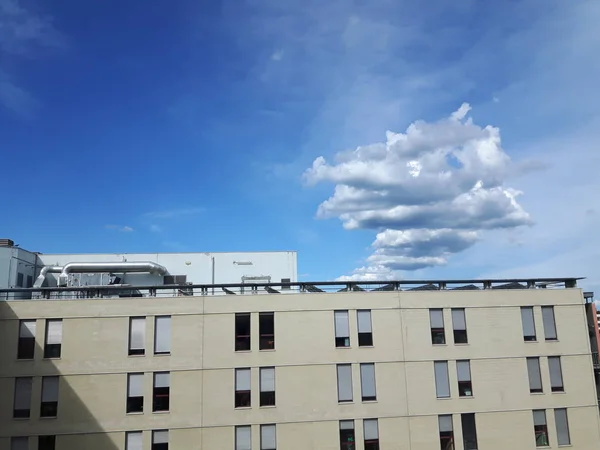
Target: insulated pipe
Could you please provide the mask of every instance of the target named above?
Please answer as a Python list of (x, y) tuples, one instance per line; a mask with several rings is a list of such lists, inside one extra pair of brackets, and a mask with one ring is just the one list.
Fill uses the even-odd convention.
[(78, 262), (74, 263), (69, 263), (62, 267), (58, 280), (58, 286), (66, 286), (69, 273), (98, 273), (105, 272), (128, 273), (153, 273), (163, 275), (167, 274), (167, 269), (163, 266), (153, 262), (95, 262), (81, 263)]
[(43, 268), (42, 266), (40, 273), (35, 282), (33, 286), (35, 288), (41, 288), (45, 280), (46, 274), (50, 272), (51, 273), (59, 273), (63, 270), (63, 266), (44, 266)]

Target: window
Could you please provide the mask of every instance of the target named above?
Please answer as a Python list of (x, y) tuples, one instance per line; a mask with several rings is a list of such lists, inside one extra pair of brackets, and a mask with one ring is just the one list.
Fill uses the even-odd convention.
[(27, 275), (27, 283), (26, 287), (30, 288), (33, 287), (33, 276), (31, 275)]
[(156, 430), (152, 432), (152, 445), (151, 450), (168, 450), (169, 446), (169, 434), (168, 430)]
[(38, 450), (55, 450), (56, 436), (52, 435), (47, 435), (43, 436), (38, 436)]
[(364, 450), (379, 450), (378, 419), (364, 419), (363, 422), (364, 444)]
[(46, 330), (44, 350), (44, 358), (61, 358), (62, 331), (62, 321), (63, 320), (59, 319), (46, 320)]
[(551, 385), (551, 392), (563, 392), (564, 390), (562, 372), (561, 364), (561, 360), (559, 356), (552, 356), (548, 358), (548, 362), (550, 375)]
[(475, 413), (467, 413), (465, 414), (461, 414), (461, 421), (463, 437), (463, 446), (464, 450), (477, 450), (478, 446), (477, 441), (477, 437), (475, 417)]
[(521, 307), (521, 315), (524, 341), (536, 341), (536, 334), (534, 318), (533, 307)]
[(466, 327), (465, 308), (461, 308), (459, 309), (452, 309), (451, 311), (453, 327), (453, 335), (455, 344), (467, 344), (468, 342)]
[(446, 343), (445, 339), (445, 335), (443, 313), (442, 309), (429, 309), (430, 323), (432, 344), (438, 345)]
[(247, 351), (251, 350), (251, 325), (250, 320), (251, 316), (250, 313), (235, 313), (235, 351)]
[(36, 324), (36, 320), (21, 320), (19, 323), (19, 331), (18, 350), (17, 359), (33, 359), (34, 357), (35, 344)]
[(132, 432), (126, 432), (126, 441), (125, 450), (143, 450), (143, 437), (141, 431), (136, 431)]
[(357, 310), (358, 340), (359, 346), (372, 346), (373, 344), (372, 326), (371, 319), (371, 310)]
[(251, 426), (235, 426), (235, 450), (252, 450), (251, 440), (252, 442), (251, 435)]
[(437, 398), (449, 398), (450, 396), (449, 380), (448, 371), (448, 361), (435, 361), (434, 364), (435, 381), (436, 387), (436, 394)]
[(276, 442), (276, 427), (273, 423), (268, 425), (261, 425), (260, 430), (261, 435), (260, 439), (261, 445), (261, 450), (276, 450), (277, 447)]
[(376, 391), (375, 372), (374, 363), (364, 363), (360, 364), (361, 382), (361, 391), (362, 401), (376, 401)]
[[(287, 283), (291, 283), (291, 279), (289, 278), (282, 278), (281, 281), (282, 284)], [(290, 290), (290, 286), (282, 285), (281, 288), (283, 290)]]
[(266, 367), (264, 368), (260, 368), (260, 406), (275, 406), (275, 367)]
[(259, 350), (270, 350), (275, 348), (274, 323), (274, 312), (260, 312), (259, 315)]
[(144, 374), (142, 373), (133, 373), (128, 375), (128, 388), (126, 408), (126, 413), (143, 413), (144, 399), (143, 390)]
[(24, 281), (24, 274), (19, 272), (18, 271), (17, 276), (16, 287), (20, 288), (23, 287)]
[(454, 439), (453, 430), (452, 415), (439, 415), (438, 418), (439, 434), (440, 446), (440, 450), (454, 450)]
[(153, 412), (169, 411), (170, 395), (170, 372), (159, 372), (154, 374), (153, 401)]
[(235, 369), (235, 408), (246, 407), (251, 407), (251, 369), (247, 368), (242, 369)]
[(340, 444), (340, 450), (355, 450), (355, 443), (354, 420), (343, 420), (339, 422)]
[(40, 413), (40, 417), (56, 417), (57, 413), (59, 392), (59, 376), (48, 376), (46, 377), (42, 377), (42, 395)]
[(543, 392), (539, 359), (538, 357), (531, 357), (527, 359), (527, 365), (529, 381), (530, 393), (539, 393)]
[(146, 324), (145, 317), (130, 317), (129, 344), (129, 355), (145, 355), (145, 330)]
[(549, 446), (549, 439), (546, 419), (546, 415), (545, 410), (534, 410), (533, 412), (534, 430), (536, 446), (541, 447)]
[(30, 416), (32, 385), (32, 377), (21, 377), (15, 379), (13, 414), (13, 418), (29, 418)]
[(350, 364), (338, 364), (337, 367), (338, 398), (338, 402), (350, 402), (353, 400), (352, 385), (352, 368)]
[(171, 316), (156, 316), (155, 319), (155, 329), (154, 352), (156, 354), (170, 354), (171, 348)]
[(335, 341), (336, 347), (350, 347), (349, 328), (349, 318), (347, 310), (342, 310), (334, 312), (335, 322)]
[(466, 360), (461, 360), (456, 362), (457, 369), (458, 387), (460, 397), (470, 397), (473, 395), (472, 390), (472, 385), (470, 367), (470, 361)]
[(542, 306), (542, 316), (544, 329), (545, 339), (546, 341), (550, 341), (557, 340), (557, 334), (555, 322), (554, 310), (554, 306)]
[(568, 421), (567, 411), (564, 407), (560, 409), (554, 409), (555, 418), (555, 422), (557, 433), (557, 437), (558, 445), (571, 445)]
[(29, 450), (29, 438), (27, 437), (12, 437), (11, 439), (11, 443), (10, 450)]

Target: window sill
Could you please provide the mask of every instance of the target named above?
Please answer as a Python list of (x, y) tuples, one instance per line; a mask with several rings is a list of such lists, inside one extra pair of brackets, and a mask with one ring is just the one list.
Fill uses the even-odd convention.
[(168, 414), (171, 412), (169, 411), (153, 411), (152, 414)]
[(45, 417), (40, 416), (39, 419), (42, 420), (53, 420), (57, 419), (57, 416), (43, 416)]
[(432, 343), (432, 346), (435, 347), (447, 347), (448, 345), (447, 343), (441, 344), (436, 344)]
[(342, 347), (334, 347), (337, 349), (350, 349), (353, 347), (349, 346), (346, 346)]
[(454, 343), (455, 346), (467, 346), (471, 345), (467, 342), (468, 343)]
[(563, 390), (564, 391), (551, 391), (552, 394), (565, 394), (567, 393)]
[(545, 339), (545, 342), (548, 343), (555, 342), (559, 342), (559, 340), (557, 339)]
[(41, 359), (45, 360), (59, 360), (63, 358), (60, 357), (45, 357)]
[(154, 353), (153, 356), (158, 357), (162, 357), (169, 356), (172, 354), (170, 353)]
[(34, 361), (34, 358), (16, 358), (15, 361)]
[(253, 351), (251, 350), (235, 350), (235, 353), (250, 353)]
[(530, 340), (524, 340), (523, 342), (526, 344), (530, 344), (539, 343), (539, 341), (538, 340), (534, 340), (528, 341)]
[(31, 417), (13, 417), (12, 420), (20, 421), (24, 421), (31, 420)]
[(468, 396), (459, 396), (459, 399), (472, 399), (475, 397), (472, 395)]
[(264, 405), (259, 407), (262, 409), (276, 408), (276, 405)]
[(366, 345), (360, 346), (359, 344), (359, 348), (374, 348), (374, 345)]
[(250, 410), (253, 408), (250, 406), (246, 406), (242, 407), (234, 407), (234, 410)]
[(128, 355), (128, 357), (133, 358), (137, 358), (144, 357), (147, 355), (143, 354), (135, 354), (131, 355)]
[(543, 395), (546, 393), (542, 392), (530, 392), (531, 395)]
[(378, 403), (378, 400), (376, 399), (374, 400), (362, 400), (362, 403), (365, 404), (374, 403)]
[(437, 400), (442, 400), (446, 401), (448, 400), (452, 400), (452, 397), (450, 396), (448, 397), (436, 397)]
[(338, 404), (341, 405), (345, 405), (354, 404), (354, 401), (338, 401)]
[(143, 412), (128, 412), (125, 414), (129, 416), (132, 415), (142, 415), (145, 413)]
[(272, 348), (274, 349), (259, 349), (260, 352), (273, 352), (277, 349)]

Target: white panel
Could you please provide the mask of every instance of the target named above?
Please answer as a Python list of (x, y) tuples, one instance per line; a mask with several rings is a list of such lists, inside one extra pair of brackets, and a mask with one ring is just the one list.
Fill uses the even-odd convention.
[(15, 437), (11, 438), (11, 450), (29, 450), (29, 438), (27, 437)]
[(370, 364), (360, 364), (361, 382), (361, 391), (363, 397), (376, 397), (375, 369), (374, 364), (368, 363)]
[(548, 361), (551, 383), (551, 387), (555, 388), (559, 388), (563, 387), (563, 380), (562, 375), (561, 362), (560, 357), (548, 357)]
[(436, 388), (436, 394), (438, 398), (445, 398), (450, 397), (449, 381), (448, 372), (448, 365), (447, 361), (435, 361), (434, 364), (434, 368)]
[(431, 328), (444, 328), (443, 311), (444, 310), (438, 309), (431, 309), (429, 310), (430, 318), (430, 324)]
[(546, 419), (545, 410), (535, 410), (533, 411), (533, 415), (534, 425), (537, 426), (542, 425), (546, 425)]
[(334, 311), (335, 319), (335, 336), (339, 338), (349, 337), (349, 322), (348, 311)]
[(62, 344), (62, 320), (47, 320), (47, 339), (46, 344)]
[(364, 440), (374, 440), (379, 438), (378, 433), (378, 419), (367, 419), (363, 421)]
[(31, 409), (32, 378), (30, 377), (15, 378), (15, 388), (14, 405), (14, 409), (24, 410)]
[(236, 369), (235, 373), (236, 391), (251, 391), (251, 369)]
[(159, 373), (155, 373), (154, 376), (154, 387), (158, 387), (160, 388), (165, 387), (169, 387), (170, 383), (170, 373), (168, 372), (161, 372)]
[(19, 337), (24, 338), (31, 338), (31, 337), (35, 338), (36, 328), (36, 321), (34, 320), (25, 320), (20, 322), (20, 326)]
[(144, 376), (143, 372), (136, 374), (128, 374), (128, 397), (139, 397), (143, 396), (144, 388), (143, 389)]
[(155, 353), (169, 353), (171, 349), (171, 316), (161, 316), (156, 318), (155, 323)]
[(559, 409), (554, 409), (557, 434), (558, 445), (571, 445), (570, 436), (568, 422), (567, 410), (563, 408)]
[(159, 444), (168, 443), (169, 441), (169, 434), (168, 430), (156, 430), (158, 431), (153, 431), (153, 444)]
[(551, 306), (542, 306), (542, 316), (545, 336), (545, 340), (546, 339), (552, 340), (557, 338), (557, 335), (555, 323), (554, 308)]
[(352, 420), (343, 420), (341, 421), (340, 422), (340, 430), (353, 430), (354, 428), (354, 421)]
[(539, 358), (527, 358), (527, 363), (529, 382), (530, 390), (542, 390), (541, 372), (540, 371)]
[(128, 432), (126, 435), (126, 450), (143, 450), (143, 445), (142, 432)]
[(236, 450), (251, 450), (252, 446), (251, 445), (251, 426), (237, 426), (235, 429), (236, 434), (235, 439)]
[(453, 325), (453, 329), (456, 330), (466, 330), (466, 326), (465, 311), (464, 309), (453, 309), (451, 310)]
[(338, 401), (352, 401), (353, 397), (352, 388), (352, 370), (351, 365), (337, 365), (337, 371), (338, 393)]
[(42, 378), (42, 402), (57, 402), (58, 400), (59, 380), (59, 376), (50, 376)]
[(261, 450), (271, 450), (277, 448), (276, 441), (276, 425), (261, 425)]
[(358, 324), (358, 333), (367, 333), (372, 332), (371, 317), (371, 310), (357, 310)]
[(275, 368), (260, 368), (260, 388), (261, 392), (275, 392)]
[(458, 381), (471, 381), (470, 366), (470, 362), (468, 361), (458, 361), (456, 362), (457, 368), (457, 373)]
[(441, 415), (439, 416), (438, 417), (439, 427), (439, 431), (442, 432), (449, 432), (453, 431), (453, 426), (452, 415)]
[(130, 349), (145, 349), (145, 318), (132, 318), (130, 324)]

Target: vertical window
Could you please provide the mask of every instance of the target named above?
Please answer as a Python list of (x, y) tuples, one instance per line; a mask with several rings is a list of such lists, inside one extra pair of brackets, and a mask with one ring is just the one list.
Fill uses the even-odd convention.
[(129, 342), (129, 355), (145, 355), (145, 334), (146, 322), (145, 317), (130, 317)]
[(289, 278), (283, 278), (282, 277), (281, 282), (283, 284), (281, 287), (282, 290), (290, 290), (290, 286), (289, 285), (285, 285), (285, 283), (291, 283), (291, 279)]
[(439, 434), (440, 446), (440, 450), (454, 450), (454, 441), (453, 428), (452, 415), (439, 415), (438, 418)]
[(338, 402), (350, 402), (353, 400), (352, 385), (352, 368), (350, 364), (337, 364), (337, 376)]
[(270, 350), (275, 348), (274, 321), (274, 312), (260, 312), (259, 315), (259, 350)]
[(29, 450), (29, 438), (27, 437), (12, 437), (11, 439), (11, 443), (10, 450)]
[(534, 430), (536, 446), (541, 447), (549, 446), (549, 440), (545, 410), (534, 410), (533, 412)]
[(435, 381), (436, 387), (436, 394), (437, 398), (446, 398), (450, 397), (449, 379), (448, 370), (448, 361), (435, 361), (434, 364)]
[(375, 372), (374, 363), (364, 363), (360, 364), (361, 382), (361, 391), (362, 401), (372, 401), (376, 400), (376, 391)]
[(343, 420), (339, 422), (340, 444), (340, 450), (353, 450), (356, 448), (355, 443), (354, 420)]
[(544, 329), (545, 339), (546, 341), (553, 340), (557, 340), (557, 334), (555, 322), (554, 307), (552, 306), (542, 306), (542, 316)]
[(170, 372), (160, 372), (154, 373), (153, 400), (153, 412), (169, 411), (170, 395)]
[(169, 434), (168, 430), (156, 430), (152, 432), (152, 446), (151, 450), (168, 450), (169, 446)]
[(539, 359), (538, 357), (531, 357), (527, 359), (527, 365), (529, 381), (530, 393), (539, 393), (543, 392)]
[(550, 375), (551, 385), (551, 392), (563, 392), (564, 389), (561, 364), (561, 360), (559, 356), (552, 356), (548, 358), (548, 362)]
[(36, 320), (21, 320), (19, 323), (19, 331), (18, 350), (17, 359), (33, 359), (34, 357), (35, 342), (36, 326)]
[(132, 432), (126, 432), (126, 441), (125, 450), (143, 450), (143, 436), (141, 431), (136, 431)]
[(55, 450), (56, 438), (56, 436), (52, 435), (45, 435), (43, 436), (38, 436), (38, 450)]
[(59, 393), (59, 376), (48, 376), (46, 377), (42, 377), (42, 393), (40, 413), (40, 417), (56, 417), (57, 413)]
[(128, 375), (128, 390), (126, 408), (126, 413), (139, 413), (143, 412), (144, 399), (143, 390), (144, 373), (133, 373)]
[(378, 419), (365, 419), (363, 422), (364, 444), (364, 450), (379, 450)]
[(277, 447), (276, 442), (276, 427), (273, 423), (268, 425), (261, 425), (260, 429), (261, 435), (260, 440), (261, 438), (261, 450), (276, 450)]
[(432, 344), (446, 344), (445, 335), (443, 313), (442, 309), (429, 309), (430, 323)]
[(63, 323), (61, 319), (46, 320), (46, 331), (44, 349), (44, 358), (61, 358), (62, 331), (63, 327), (62, 328)]
[(460, 308), (458, 309), (452, 309), (451, 311), (453, 326), (453, 335), (455, 344), (467, 344), (468, 340), (466, 327), (465, 308)]
[(571, 445), (570, 436), (568, 422), (567, 410), (564, 408), (559, 409), (554, 410), (557, 435), (558, 445)]
[(335, 325), (335, 341), (336, 347), (350, 347), (349, 328), (349, 318), (347, 310), (334, 311)]
[(27, 283), (26, 287), (30, 288), (33, 287), (33, 276), (31, 275), (27, 275)]
[(477, 450), (478, 447), (475, 417), (475, 413), (467, 413), (465, 414), (461, 414), (461, 421), (463, 436), (463, 446), (464, 450)]
[(371, 317), (371, 310), (357, 310), (358, 340), (359, 346), (372, 346), (373, 344), (372, 326)]
[(533, 307), (521, 307), (521, 315), (524, 341), (536, 341), (536, 334), (534, 318)]
[(472, 390), (472, 385), (470, 367), (470, 361), (466, 360), (460, 360), (456, 362), (457, 369), (458, 387), (460, 397), (469, 397), (473, 395)]
[(252, 450), (251, 439), (251, 426), (235, 426), (235, 450)]
[(21, 377), (15, 379), (15, 386), (13, 410), (13, 418), (29, 418), (30, 416), (32, 386), (32, 377)]
[(251, 317), (250, 313), (235, 313), (235, 351), (246, 351), (251, 350), (251, 323), (250, 319)]
[(242, 369), (235, 369), (235, 408), (244, 407), (251, 407), (251, 369), (247, 368)]
[(19, 272), (18, 271), (17, 276), (16, 287), (20, 288), (23, 287), (24, 281), (24, 274)]
[(171, 316), (156, 316), (155, 319), (155, 328), (154, 351), (155, 354), (169, 354), (171, 351)]
[(260, 406), (275, 406), (275, 367), (266, 367), (264, 368), (260, 368)]

